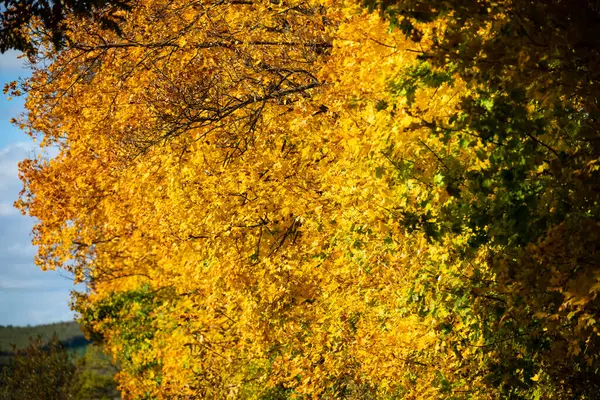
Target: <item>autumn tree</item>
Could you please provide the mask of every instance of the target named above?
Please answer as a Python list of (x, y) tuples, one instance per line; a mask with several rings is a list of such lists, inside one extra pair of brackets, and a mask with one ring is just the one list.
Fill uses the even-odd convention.
[[(157, 324), (156, 315), (165, 315), (162, 329), (140, 328), (157, 334), (145, 339), (163, 342), (164, 349), (144, 341), (129, 354), (134, 367), (121, 377), (132, 393), (195, 393), (199, 396), (236, 389), (248, 368), (245, 353), (257, 352), (256, 375), (265, 377), (265, 349), (243, 349), (261, 344), (242, 335), (253, 333), (243, 316), (241, 326), (228, 314), (248, 307), (236, 291), (211, 289), (213, 285), (251, 283), (263, 259), (298, 240), (301, 221), (284, 192), (295, 187), (313, 197), (319, 193), (302, 182), (310, 182), (294, 154), (299, 154), (297, 143), (285, 137), (284, 123), (310, 107), (311, 90), (322, 85), (315, 72), (331, 47), (333, 22), (329, 21), (322, 6), (301, 3), (197, 2), (144, 3), (129, 17), (120, 37), (93, 24), (73, 31), (71, 48), (59, 53), (53, 67), (39, 70), (27, 86), (32, 111), (26, 124), (35, 132), (43, 132), (45, 143), (61, 147), (61, 155), (51, 161), (31, 161), (23, 164), (24, 178), (39, 188), (54, 180), (54, 206), (44, 205), (44, 195), (33, 189), (23, 196), (24, 204), (33, 213), (53, 215), (39, 226), (40, 265), (69, 267), (94, 290), (82, 306), (113, 296), (112, 291), (123, 293), (124, 299), (138, 299), (117, 308), (117, 322), (135, 316), (141, 299), (134, 295), (142, 284), (151, 284), (160, 306), (148, 311), (148, 324)], [(192, 279), (176, 272), (175, 257), (187, 258), (191, 253), (210, 270), (239, 276), (228, 282), (206, 276)], [(114, 327), (109, 344), (122, 347), (111, 314), (100, 313), (91, 328)], [(173, 184), (171, 195), (184, 201), (174, 209), (171, 203), (155, 202)], [(180, 255), (163, 253), (166, 238), (182, 245)], [(207, 220), (190, 211), (187, 217), (172, 211), (186, 212), (201, 208), (214, 215)], [(204, 335), (218, 347), (208, 352), (202, 345)], [(169, 165), (179, 171), (174, 182), (163, 168)], [(151, 191), (129, 191), (134, 180)], [(84, 133), (84, 141), (72, 141), (70, 132)], [(300, 176), (284, 186), (279, 182), (299, 172)], [(63, 247), (48, 236), (64, 237)], [(162, 339), (166, 335), (176, 338), (178, 345)], [(206, 310), (190, 317), (185, 310)], [(230, 259), (226, 267), (219, 265), (219, 259)], [(173, 312), (163, 313), (161, 307), (172, 307)], [(80, 194), (70, 193), (74, 187), (82, 188)], [(160, 217), (146, 222), (143, 215)], [(82, 220), (84, 207), (90, 219)], [(142, 171), (146, 178), (132, 178)], [(69, 184), (66, 173), (76, 180)]]
[(134, 5), (117, 34), (95, 21), (66, 19), (68, 48), (48, 52), (48, 67), (40, 66), (26, 84), (28, 115), (19, 123), (45, 146), (56, 146), (60, 153), (51, 160), (25, 160), (20, 166), (25, 188), (17, 205), (40, 221), (33, 230), (41, 268), (67, 268), (90, 288), (74, 300), (87, 332), (120, 360), (123, 369), (118, 378), (125, 395), (132, 398), (556, 398), (594, 398), (598, 392), (597, 266), (598, 218), (595, 41), (579, 32), (593, 32), (594, 4), (581, 2), (587, 11), (570, 10), (561, 2), (369, 2), (382, 13), (367, 13), (359, 4), (331, 1), (147, 1)]

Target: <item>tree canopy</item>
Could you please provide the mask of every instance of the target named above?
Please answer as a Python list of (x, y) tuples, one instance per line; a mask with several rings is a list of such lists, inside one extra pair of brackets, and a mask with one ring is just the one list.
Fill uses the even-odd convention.
[(600, 392), (598, 327), (600, 279), (598, 88), (598, 5), (591, 1), (368, 1), (364, 4), (334, 0), (143, 0), (132, 5), (115, 32), (93, 18), (64, 18), (67, 47), (50, 49), (30, 80), (5, 90), (27, 93), (27, 115), (16, 123), (43, 143), (60, 150), (55, 158), (23, 160), (20, 167), (24, 188), (17, 206), (38, 220), (33, 233), (40, 267), (68, 269), (90, 289), (73, 298), (89, 337), (101, 342), (120, 361), (119, 383), (128, 399), (221, 398), (594, 399)]
[[(120, 13), (129, 9), (131, 5), (131, 0), (0, 0), (0, 54), (10, 49), (18, 50), (33, 55), (36, 51), (37, 46), (41, 44), (50, 44), (56, 48), (60, 48), (65, 45), (65, 41), (68, 36), (66, 31), (65, 20), (69, 18), (94, 18), (105, 28), (112, 29), (118, 32), (121, 19)], [(37, 35), (33, 35), (31, 31), (36, 31)]]

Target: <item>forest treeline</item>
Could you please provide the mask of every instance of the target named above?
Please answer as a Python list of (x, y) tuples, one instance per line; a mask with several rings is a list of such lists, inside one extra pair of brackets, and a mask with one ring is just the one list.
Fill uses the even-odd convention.
[[(46, 340), (50, 340), (54, 335), (62, 343), (68, 347), (74, 348), (89, 344), (83, 334), (79, 325), (73, 321), (61, 322), (41, 325), (27, 326), (0, 326), (0, 351), (12, 351), (13, 345), (20, 349), (26, 348), (30, 343), (30, 338), (35, 338), (39, 336)], [(75, 346), (70, 345), (75, 343)]]
[(596, 0), (544, 1), (506, 0), (368, 0), (364, 3), (338, 0), (139, 0), (122, 7), (99, 1), (90, 13), (61, 13), (59, 35), (34, 16), (21, 30), (34, 71), (30, 79), (5, 86), (6, 93), (26, 96), (27, 113), (14, 122), (45, 146), (59, 150), (53, 159), (31, 158), (19, 164), (24, 189), (16, 205), (38, 221), (32, 233), (40, 268), (70, 270), (89, 290), (75, 295), (74, 304), (87, 335), (120, 361), (117, 378), (126, 399), (248, 399), (598, 399), (600, 391), (599, 297), (600, 189), (600, 76), (600, 5)]

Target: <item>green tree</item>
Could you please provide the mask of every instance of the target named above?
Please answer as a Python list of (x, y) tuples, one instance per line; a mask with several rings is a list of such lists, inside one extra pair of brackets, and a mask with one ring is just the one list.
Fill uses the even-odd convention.
[(81, 384), (80, 390), (78, 394), (78, 398), (84, 400), (112, 400), (120, 396), (115, 380), (114, 375), (118, 372), (118, 368), (101, 351), (99, 347), (92, 345), (87, 347), (85, 355), (79, 362), (79, 381)]
[[(492, 275), (474, 274), (452, 289), (453, 296), (438, 292), (435, 296), (458, 315), (468, 310), (473, 313), (473, 333), (487, 338), (480, 350), (487, 383), (500, 389), (508, 397), (571, 396), (578, 398), (597, 398), (600, 366), (597, 322), (600, 312), (598, 297), (600, 220), (600, 107), (600, 47), (598, 41), (600, 9), (594, 1), (414, 1), (410, 0), (366, 1), (366, 6), (379, 12), (415, 43), (426, 40), (432, 44), (419, 53), (420, 65), (408, 69), (389, 85), (399, 102), (408, 99), (407, 111), (422, 121), (416, 128), (429, 128), (431, 141), (424, 148), (438, 159), (436, 180), (446, 191), (450, 199), (432, 211), (430, 203), (423, 202), (423, 212), (403, 218), (408, 228), (421, 230), (434, 241), (451, 240), (459, 232), (474, 232), (468, 244), (449, 249), (449, 255), (456, 260), (471, 262), (474, 251), (488, 245)], [(435, 88), (457, 79), (463, 80), (471, 90), (463, 95), (458, 111), (447, 116), (432, 120), (410, 102), (421, 88)], [(439, 328), (451, 337), (452, 317)], [(482, 143), (488, 150), (476, 150)], [(485, 167), (474, 169), (475, 162)], [(455, 338), (457, 345), (465, 339)]]

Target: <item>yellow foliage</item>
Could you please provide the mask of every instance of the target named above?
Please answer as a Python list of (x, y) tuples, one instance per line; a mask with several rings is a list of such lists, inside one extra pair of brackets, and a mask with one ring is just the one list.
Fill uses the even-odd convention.
[[(461, 381), (461, 391), (481, 399), (495, 398), (476, 373), (481, 338), (456, 339), (472, 334), (469, 317), (442, 310), (420, 316), (415, 307), (435, 307), (436, 301), (425, 288), (434, 286), (442, 297), (475, 273), (491, 279), (486, 246), (471, 257), (477, 268), (447, 250), (468, 240), (468, 230), (448, 241), (430, 242), (424, 233), (413, 232), (397, 222), (405, 212), (430, 212), (433, 221), (440, 206), (454, 200), (436, 177), (440, 153), (453, 151), (469, 170), (485, 169), (485, 163), (452, 141), (445, 148), (426, 125), (453, 115), (467, 86), (459, 78), (435, 88), (419, 88), (412, 104), (389, 89), (402, 73), (417, 64), (415, 45), (400, 32), (391, 32), (379, 18), (343, 1), (312, 2), (280, 1), (236, 2), (144, 0), (129, 15), (121, 37), (92, 24), (72, 25), (72, 46), (55, 57), (48, 69), (37, 69), (29, 83), (29, 129), (48, 146), (58, 146), (59, 154), (50, 161), (27, 160), (20, 165), (26, 187), (20, 206), (39, 221), (34, 230), (34, 243), (39, 246), (38, 263), (45, 268), (67, 268), (91, 290), (77, 304), (83, 316), (116, 296), (144, 288), (161, 300), (149, 311), (137, 304), (115, 318), (97, 319), (89, 329), (102, 334), (108, 349), (129, 365), (118, 377), (126, 398), (230, 398), (258, 396), (268, 388), (289, 388), (297, 397), (334, 398), (368, 389), (380, 397), (435, 398), (448, 380)], [(597, 276), (587, 292), (570, 292), (569, 305), (575, 309), (598, 292)], [(440, 325), (451, 319), (455, 330), (448, 338), (440, 333)], [(152, 332), (134, 347), (124, 337)], [(416, 174), (401, 175), (404, 163)], [(474, 148), (485, 152), (486, 145), (476, 142)], [(426, 33), (419, 51), (429, 44)]]

